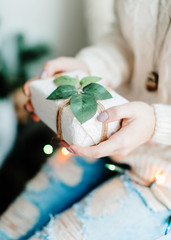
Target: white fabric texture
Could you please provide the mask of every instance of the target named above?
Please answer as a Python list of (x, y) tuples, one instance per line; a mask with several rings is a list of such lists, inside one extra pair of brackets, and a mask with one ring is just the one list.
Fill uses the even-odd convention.
[(154, 141), (158, 142), (162, 144), (166, 144), (170, 145), (171, 131), (171, 106), (167, 105), (157, 104), (155, 104), (153, 105), (155, 110), (156, 116), (156, 130), (154, 133), (153, 137), (153, 141)]
[[(96, 144), (100, 141), (102, 134), (102, 123), (97, 120), (98, 112), (89, 120), (82, 124), (78, 121), (72, 112), (70, 106), (68, 106), (63, 109), (61, 119), (62, 135), (64, 140), (70, 145), (75, 144), (83, 146), (88, 146)], [(55, 132), (57, 132), (56, 125), (56, 121), (57, 111), (59, 106), (64, 100), (48, 100), (46, 99), (57, 87), (53, 81), (54, 77), (49, 79), (45, 80), (34, 81), (30, 83), (31, 96), (31, 100), (33, 104), (36, 113), (40, 118), (43, 121)], [(128, 101), (113, 91), (111, 91), (113, 98), (105, 100), (98, 100), (98, 102), (102, 104), (105, 109), (118, 105), (126, 103)], [(108, 138), (112, 134), (117, 131), (120, 126), (120, 121), (116, 121), (108, 124)], [(67, 75), (71, 77), (75, 77), (80, 80), (87, 75), (79, 71), (73, 71), (75, 72), (66, 73), (62, 75)]]

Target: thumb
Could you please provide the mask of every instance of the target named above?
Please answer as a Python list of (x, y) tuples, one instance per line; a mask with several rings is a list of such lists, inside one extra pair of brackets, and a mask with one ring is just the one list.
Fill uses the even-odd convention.
[(110, 109), (107, 109), (103, 112), (97, 117), (98, 121), (103, 122), (111, 122), (126, 118), (130, 119), (133, 115), (133, 108), (131, 104), (132, 103), (127, 103), (122, 105), (121, 105), (109, 108)]

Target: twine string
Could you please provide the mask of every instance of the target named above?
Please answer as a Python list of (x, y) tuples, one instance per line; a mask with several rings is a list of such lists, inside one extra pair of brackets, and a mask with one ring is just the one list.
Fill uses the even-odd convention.
[[(66, 99), (68, 100), (64, 100), (59, 106), (57, 111), (56, 120), (57, 136), (60, 140), (63, 140), (62, 131), (62, 125), (61, 127), (62, 123), (61, 121), (62, 113), (64, 108), (70, 105), (70, 99)], [(107, 139), (108, 129), (108, 123), (104, 122), (103, 124), (102, 122), (102, 131), (101, 138), (99, 142), (99, 143), (106, 140)], [(99, 114), (103, 112), (104, 110), (105, 112), (105, 109), (103, 105), (101, 103), (97, 102), (97, 110)]]

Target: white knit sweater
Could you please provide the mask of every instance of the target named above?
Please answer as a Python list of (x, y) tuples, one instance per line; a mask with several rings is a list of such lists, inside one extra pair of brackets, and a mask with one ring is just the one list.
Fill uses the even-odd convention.
[[(115, 89), (126, 98), (131, 101), (144, 101), (154, 106), (156, 115), (156, 125), (154, 134), (152, 140), (147, 144), (140, 147), (129, 156), (121, 161), (131, 164), (138, 175), (143, 178), (152, 181), (157, 173), (164, 172), (164, 179), (156, 191), (158, 192), (161, 185), (163, 190), (170, 190), (164, 194), (160, 194), (161, 199), (171, 210), (171, 104), (171, 11), (171, 0), (99, 0), (86, 0), (85, 3), (89, 37), (92, 46), (85, 48), (78, 53), (77, 58), (81, 59), (87, 64), (92, 75), (98, 75), (104, 77), (106, 80), (105, 84)], [(158, 91), (154, 92), (148, 92), (145, 87), (146, 80), (148, 75), (151, 71), (157, 71), (159, 75), (159, 80)]]

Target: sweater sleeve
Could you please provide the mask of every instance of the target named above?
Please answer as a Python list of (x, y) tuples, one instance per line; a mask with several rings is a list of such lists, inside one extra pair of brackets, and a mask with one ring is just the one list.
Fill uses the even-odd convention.
[[(93, 34), (93, 28), (95, 32), (95, 28), (101, 29), (101, 25), (103, 34), (97, 33), (98, 37), (94, 38), (89, 36), (89, 39), (93, 39), (92, 41), (94, 45), (87, 47), (83, 49), (75, 57), (85, 62), (89, 69), (91, 75), (95, 75), (100, 76), (104, 79), (103, 81), (104, 85), (114, 88), (118, 87), (121, 83), (129, 80), (131, 74), (133, 63), (133, 56), (131, 51), (127, 43), (122, 35), (119, 23), (116, 12), (115, 5), (115, 1), (113, 1), (114, 6), (112, 8), (112, 12), (108, 5), (108, 9), (106, 6), (105, 14), (100, 18), (97, 17), (95, 13), (95, 12), (99, 11), (99, 6), (102, 11), (103, 7), (100, 2), (111, 5), (111, 1), (86, 0), (87, 4), (86, 8), (87, 12), (87, 19), (89, 19), (88, 24), (90, 29), (88, 34)], [(111, 18), (106, 19), (107, 11), (110, 11)], [(95, 10), (93, 15), (97, 18), (92, 18), (92, 7)], [(91, 17), (88, 17), (89, 13)], [(113, 17), (111, 16), (113, 13)]]
[(153, 104), (154, 110), (155, 110), (156, 120), (156, 124), (154, 133), (152, 139), (153, 142), (169, 145), (171, 145), (171, 107), (170, 105), (158, 104)]

